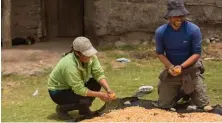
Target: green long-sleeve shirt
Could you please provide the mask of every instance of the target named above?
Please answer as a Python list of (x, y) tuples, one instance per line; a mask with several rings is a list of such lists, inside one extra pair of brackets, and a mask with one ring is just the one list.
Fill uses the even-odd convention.
[(91, 77), (95, 78), (98, 82), (101, 79), (105, 78), (104, 71), (101, 66), (99, 61), (96, 55), (93, 56), (88, 63), (83, 66), (74, 54), (75, 53), (69, 53), (69, 54), (65, 56), (58, 62), (56, 66), (51, 73), (48, 80), (48, 89), (51, 90), (57, 90), (72, 89), (75, 93), (79, 95), (86, 96), (86, 94), (88, 90), (84, 85)]

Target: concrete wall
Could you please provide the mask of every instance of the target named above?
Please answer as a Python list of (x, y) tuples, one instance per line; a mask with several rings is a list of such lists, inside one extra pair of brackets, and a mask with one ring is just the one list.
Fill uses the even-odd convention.
[(12, 0), (12, 37), (25, 37), (30, 36), (41, 37), (41, 13), (40, 15), (41, 9), (41, 4), (40, 0)]
[[(85, 15), (87, 20), (85, 30), (92, 30), (94, 36), (99, 42), (99, 44), (104, 45), (109, 44), (116, 41), (124, 41), (128, 43), (137, 44), (150, 41), (152, 41), (155, 30), (161, 25), (167, 22), (163, 17), (164, 14), (167, 8), (166, 4), (167, 0), (94, 0), (93, 2), (90, 0), (85, 0), (86, 4), (91, 7), (92, 11), (85, 11)], [(204, 38), (208, 37), (209, 38), (213, 37), (216, 35), (222, 37), (222, 0), (184, 0), (187, 8), (191, 14), (189, 17), (195, 24), (199, 25), (202, 31)], [(86, 33), (90, 36), (90, 31)], [(88, 25), (90, 22), (90, 26)]]

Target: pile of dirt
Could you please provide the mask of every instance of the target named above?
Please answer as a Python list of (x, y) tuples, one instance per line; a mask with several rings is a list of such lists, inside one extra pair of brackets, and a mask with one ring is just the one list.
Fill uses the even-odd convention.
[(100, 117), (96, 117), (92, 119), (89, 119), (81, 121), (82, 122), (215, 122), (222, 121), (222, 116), (216, 114), (210, 113), (182, 113), (172, 112), (164, 110), (158, 109), (147, 109), (140, 107), (128, 107), (124, 109), (122, 109), (114, 110), (109, 113), (105, 114)]

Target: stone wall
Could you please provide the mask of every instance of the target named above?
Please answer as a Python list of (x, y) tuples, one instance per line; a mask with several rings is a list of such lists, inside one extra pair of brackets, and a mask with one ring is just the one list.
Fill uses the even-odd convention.
[[(85, 3), (84, 8), (84, 29), (85, 35), (89, 37), (94, 40), (94, 44), (100, 45), (113, 44), (117, 41), (125, 42), (131, 44), (137, 44), (144, 43), (146, 44), (153, 39), (154, 33), (156, 29), (161, 25), (168, 21), (162, 18), (166, 10), (166, 4), (167, 0), (92, 0), (84, 0)], [(193, 22), (200, 26), (203, 34), (203, 38), (222, 37), (222, 0), (184, 0), (187, 8), (191, 14), (189, 17)], [(41, 0), (12, 0), (12, 37), (23, 36), (31, 36), (42, 37), (42, 33), (41, 8)]]
[(12, 0), (12, 38), (17, 37), (26, 37), (28, 36), (41, 37), (41, 13), (40, 15), (41, 9), (41, 4), (40, 0)]
[[(84, 11), (89, 15), (85, 14), (87, 20), (85, 30), (92, 30), (85, 34), (95, 37), (98, 40), (100, 45), (112, 44), (117, 41), (125, 42), (131, 44), (136, 44), (145, 43), (151, 41), (153, 38), (155, 30), (161, 25), (167, 22), (163, 17), (164, 14), (167, 8), (166, 4), (167, 0), (93, 0), (95, 1), (86, 0), (86, 5), (90, 6), (92, 11)], [(222, 37), (222, 0), (184, 0), (187, 8), (191, 14), (189, 17), (195, 24), (199, 25), (201, 29), (203, 34), (203, 38), (211, 38), (216, 36), (218, 37)]]

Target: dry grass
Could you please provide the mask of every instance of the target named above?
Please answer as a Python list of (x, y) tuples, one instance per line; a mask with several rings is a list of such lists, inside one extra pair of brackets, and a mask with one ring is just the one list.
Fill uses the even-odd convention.
[(205, 122), (222, 121), (222, 116), (216, 114), (208, 113), (189, 113), (179, 114), (175, 112), (171, 112), (159, 109), (150, 109), (150, 110), (140, 107), (129, 107), (127, 108), (118, 110), (114, 110), (109, 113), (102, 115), (104, 116), (94, 118), (92, 119), (81, 121), (84, 122)]

